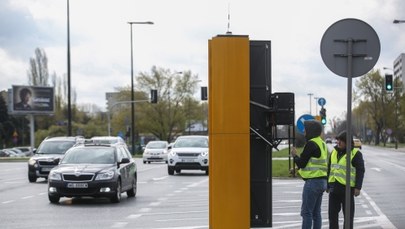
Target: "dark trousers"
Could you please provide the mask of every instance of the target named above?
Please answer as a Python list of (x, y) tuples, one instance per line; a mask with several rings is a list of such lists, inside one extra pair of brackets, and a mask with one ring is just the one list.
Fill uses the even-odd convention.
[[(329, 221), (329, 229), (339, 229), (339, 213), (341, 209), (343, 210), (343, 214), (346, 215), (345, 212), (345, 193), (340, 191), (336, 192), (330, 192), (329, 197), (329, 207), (328, 211)], [(353, 225), (355, 208), (353, 189), (351, 193), (350, 208), (350, 228), (353, 229)], [(344, 225), (346, 225), (346, 221), (344, 221)]]

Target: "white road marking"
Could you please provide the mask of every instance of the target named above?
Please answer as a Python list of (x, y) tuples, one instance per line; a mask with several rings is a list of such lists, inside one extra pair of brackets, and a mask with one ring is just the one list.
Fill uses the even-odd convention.
[(138, 211), (141, 212), (150, 212), (151, 210), (151, 208), (142, 208)]
[(154, 181), (158, 181), (163, 180), (169, 177), (167, 176), (163, 176), (165, 177), (155, 178), (151, 179)]
[(11, 203), (16, 201), (14, 200), (8, 200), (10, 201), (6, 201), (2, 202), (2, 204), (6, 204)]
[(381, 172), (381, 169), (376, 167), (374, 167), (369, 169), (374, 170), (378, 172)]
[(111, 227), (112, 228), (121, 228), (125, 227), (128, 223), (129, 222), (118, 222), (114, 223)]
[(142, 216), (141, 214), (132, 214), (128, 216), (127, 215), (127, 219), (134, 219), (138, 218)]
[(162, 203), (160, 202), (152, 202), (148, 205), (151, 206), (158, 206)]
[(376, 219), (378, 224), (384, 229), (397, 229), (390, 221), (387, 217), (381, 210), (368, 194), (363, 190), (362, 191), (362, 195), (368, 200), (370, 204), (376, 212), (378, 216), (376, 217), (372, 217)]

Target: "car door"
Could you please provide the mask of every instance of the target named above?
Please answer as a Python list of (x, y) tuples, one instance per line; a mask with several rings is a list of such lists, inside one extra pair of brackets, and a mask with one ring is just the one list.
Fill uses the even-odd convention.
[[(120, 164), (119, 168), (121, 176), (122, 189), (125, 190), (126, 190), (130, 187), (131, 183), (130, 177), (129, 174), (129, 164), (131, 163), (123, 163), (121, 164)], [(128, 158), (123, 147), (117, 147), (117, 152), (119, 156), (118, 157), (120, 163), (123, 158)]]

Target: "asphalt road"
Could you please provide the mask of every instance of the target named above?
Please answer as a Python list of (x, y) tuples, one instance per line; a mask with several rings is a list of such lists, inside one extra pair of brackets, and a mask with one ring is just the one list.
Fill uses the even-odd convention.
[[(208, 228), (208, 194), (209, 177), (201, 171), (192, 171), (173, 176), (168, 176), (166, 163), (144, 164), (137, 158), (138, 172), (138, 192), (136, 198), (127, 198), (125, 193), (120, 204), (111, 204), (108, 199), (74, 198), (62, 198), (59, 204), (50, 204), (48, 200), (46, 180), (41, 179), (34, 183), (29, 183), (27, 177), (27, 163), (0, 163), (0, 228), (90, 228), (120, 228), (155, 229), (197, 229)], [(390, 229), (400, 229), (405, 228), (405, 208), (401, 208), (405, 203), (405, 196), (402, 192), (405, 188), (405, 153), (394, 150), (389, 151), (377, 148), (364, 146), (362, 150), (366, 163), (366, 174), (362, 193), (356, 200), (355, 228)], [(302, 186), (304, 182), (299, 179), (273, 179), (273, 228), (300, 228), (301, 222), (300, 211)], [(325, 192), (322, 208), (323, 228), (327, 228), (327, 203), (328, 197)]]

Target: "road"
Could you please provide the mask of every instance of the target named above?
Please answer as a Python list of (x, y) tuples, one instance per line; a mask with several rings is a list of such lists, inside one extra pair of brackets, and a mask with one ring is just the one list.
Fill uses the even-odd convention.
[[(136, 198), (127, 198), (124, 193), (121, 203), (111, 204), (107, 199), (98, 199), (84, 198), (80, 199), (62, 198), (59, 205), (50, 204), (48, 200), (46, 180), (39, 180), (35, 183), (29, 183), (27, 177), (27, 163), (0, 163), (0, 228), (91, 228), (119, 228), (164, 229), (202, 229), (208, 228), (208, 188), (209, 178), (203, 172), (195, 171), (173, 176), (167, 176), (167, 165), (162, 163), (148, 164), (142, 164), (142, 160), (136, 159), (138, 167), (138, 192)], [(362, 150), (366, 163), (366, 175), (361, 196), (356, 199), (356, 205), (355, 228), (369, 228), (400, 229), (405, 228), (405, 208), (401, 208), (405, 203), (405, 196), (402, 192), (405, 188), (405, 181), (403, 174), (405, 170), (405, 153), (400, 153), (394, 150), (389, 151), (377, 148), (364, 146)], [(301, 202), (301, 193), (303, 182), (298, 179), (273, 179), (273, 228), (300, 228), (301, 218), (299, 214)], [(323, 228), (327, 228), (327, 194), (325, 194), (322, 208)]]

